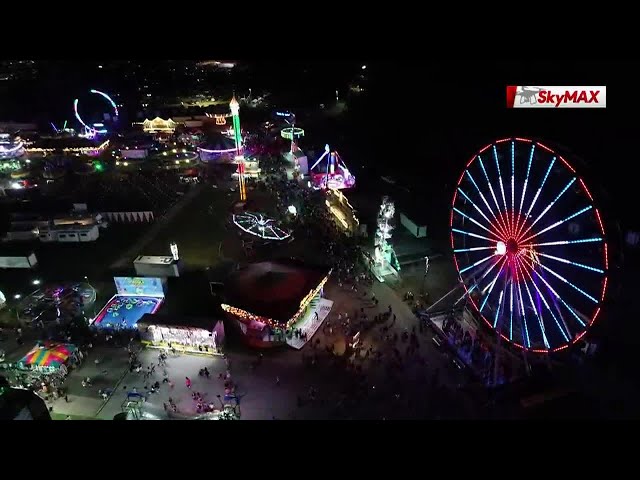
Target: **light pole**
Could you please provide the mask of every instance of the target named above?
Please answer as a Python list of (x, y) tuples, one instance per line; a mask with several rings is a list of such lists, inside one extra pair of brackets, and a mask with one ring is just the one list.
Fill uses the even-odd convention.
[(425, 256), (425, 268), (423, 276), (422, 287), (422, 294), (426, 293), (425, 292), (425, 284), (427, 275), (429, 268), (429, 257), (427, 256)]

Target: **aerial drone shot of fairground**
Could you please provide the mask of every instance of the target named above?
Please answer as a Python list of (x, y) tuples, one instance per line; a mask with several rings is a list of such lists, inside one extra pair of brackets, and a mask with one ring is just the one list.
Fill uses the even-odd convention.
[(253, 61), (206, 59), (93, 61), (9, 60), (0, 63), (0, 419), (62, 420), (316, 420), (638, 418), (639, 393), (633, 353), (639, 345), (633, 271), (639, 266), (640, 225), (634, 205), (637, 178), (626, 159), (634, 151), (632, 125), (617, 114), (616, 76), (632, 67), (625, 63), (576, 63), (562, 70), (497, 62), (479, 65), (428, 65), (428, 75), (412, 71), (416, 66), (380, 61)]

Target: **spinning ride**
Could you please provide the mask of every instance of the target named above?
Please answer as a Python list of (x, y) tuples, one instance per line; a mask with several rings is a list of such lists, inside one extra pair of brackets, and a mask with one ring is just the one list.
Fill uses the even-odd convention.
[(505, 340), (520, 348), (537, 353), (547, 353), (564, 349), (581, 339), (600, 313), (607, 286), (608, 255), (603, 223), (591, 193), (572, 165), (558, 153), (541, 143), (521, 138), (511, 138), (497, 141), (485, 147), (472, 157), (459, 179), (452, 203), (451, 220), (451, 240), (456, 267), (469, 299), (486, 323)]
[[(311, 175), (311, 184), (314, 189), (341, 189), (352, 188), (355, 184), (355, 177), (351, 174), (339, 155), (337, 151), (332, 152), (327, 143), (323, 154), (314, 164), (310, 169)], [(320, 167), (315, 172), (316, 167)]]
[(291, 234), (278, 227), (275, 220), (271, 219), (260, 213), (245, 212), (241, 214), (233, 215), (232, 219), (235, 225), (246, 233), (268, 240), (276, 240), (280, 241), (290, 238)]

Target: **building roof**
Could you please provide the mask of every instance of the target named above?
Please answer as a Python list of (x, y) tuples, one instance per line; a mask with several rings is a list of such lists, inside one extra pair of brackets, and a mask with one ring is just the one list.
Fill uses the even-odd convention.
[(220, 320), (215, 318), (207, 317), (200, 317), (176, 315), (164, 314), (159, 315), (147, 313), (141, 317), (137, 324), (138, 327), (144, 328), (148, 326), (153, 325), (172, 327), (187, 327), (204, 329), (211, 332)]
[(262, 262), (250, 264), (232, 273), (225, 283), (225, 291), (226, 303), (255, 315), (266, 317), (285, 324), (299, 310), (301, 301), (328, 275), (329, 269), (325, 267), (313, 267), (294, 260), (285, 260), (276, 262)]
[(158, 256), (140, 255), (134, 260), (134, 264), (138, 263), (140, 264), (163, 265), (170, 265), (178, 262), (171, 256)]

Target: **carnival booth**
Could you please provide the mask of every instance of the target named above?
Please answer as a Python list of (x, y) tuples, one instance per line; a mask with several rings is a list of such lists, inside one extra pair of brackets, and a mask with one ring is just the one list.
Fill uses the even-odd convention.
[(232, 324), (239, 329), (245, 342), (252, 347), (265, 348), (280, 346), (286, 344), (298, 350), (312, 337), (329, 313), (334, 302), (323, 297), (323, 288), (332, 270), (324, 267), (311, 266), (292, 259), (273, 262), (260, 262), (247, 265), (232, 273), (225, 283), (225, 294), (226, 302), (220, 305)]
[(224, 327), (222, 321), (208, 318), (179, 317), (175, 316), (146, 314), (138, 321), (137, 326), (143, 344), (157, 348), (170, 348), (187, 353), (210, 355), (222, 354), (222, 346), (224, 338)]
[(118, 329), (136, 329), (136, 323), (147, 313), (155, 314), (164, 303), (166, 279), (158, 277), (114, 277), (117, 293), (111, 298), (94, 319), (92, 325), (97, 328)]
[(46, 374), (57, 373), (63, 369), (66, 374), (67, 365), (69, 360), (77, 349), (75, 345), (53, 342), (39, 343), (22, 358), (17, 364), (18, 368), (22, 369), (35, 371)]

